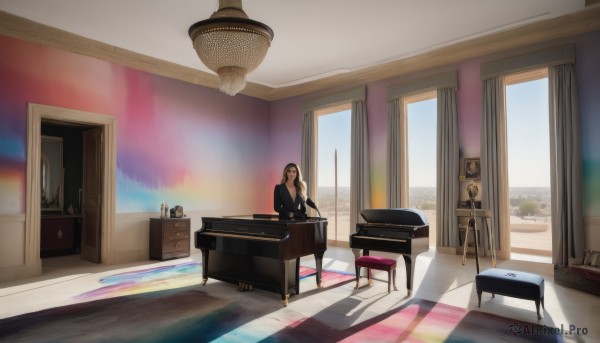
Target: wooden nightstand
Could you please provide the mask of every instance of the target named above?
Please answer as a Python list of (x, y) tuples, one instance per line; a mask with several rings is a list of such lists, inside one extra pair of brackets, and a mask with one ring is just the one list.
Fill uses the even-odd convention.
[(159, 218), (150, 218), (150, 240), (149, 244), (150, 252), (149, 254), (151, 259), (164, 260), (190, 256), (190, 218), (169, 218), (165, 219)]

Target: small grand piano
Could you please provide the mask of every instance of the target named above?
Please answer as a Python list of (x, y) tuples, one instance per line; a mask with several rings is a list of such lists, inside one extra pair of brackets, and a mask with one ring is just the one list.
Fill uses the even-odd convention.
[(314, 218), (291, 220), (279, 220), (276, 215), (255, 215), (245, 217), (206, 217), (202, 219), (202, 228), (195, 232), (195, 247), (201, 250), (203, 255), (202, 284), (206, 284), (208, 277), (236, 284), (242, 291), (257, 288), (282, 294), (281, 295), (285, 307), (288, 303), (290, 289), (299, 294), (299, 277), (300, 257), (314, 254), (317, 272), (316, 280), (318, 287), (321, 287), (322, 259), (327, 246), (327, 220), (323, 218)]
[(367, 256), (371, 250), (403, 254), (402, 255), (405, 261), (408, 293), (410, 295), (412, 291), (413, 278), (414, 272), (414, 265), (417, 255), (428, 250), (429, 246), (429, 227), (427, 219), (420, 211), (412, 209), (396, 208), (391, 209), (367, 209), (360, 212), (366, 223), (357, 223), (356, 232), (350, 236), (350, 247), (356, 249), (363, 249), (363, 255)]

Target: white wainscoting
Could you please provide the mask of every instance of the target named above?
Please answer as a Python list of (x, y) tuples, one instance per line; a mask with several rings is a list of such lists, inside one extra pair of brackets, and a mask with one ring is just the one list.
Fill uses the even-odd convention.
[(41, 265), (38, 261), (30, 265), (26, 265), (25, 260), (25, 214), (0, 214), (0, 282), (9, 281), (39, 275), (41, 272)]

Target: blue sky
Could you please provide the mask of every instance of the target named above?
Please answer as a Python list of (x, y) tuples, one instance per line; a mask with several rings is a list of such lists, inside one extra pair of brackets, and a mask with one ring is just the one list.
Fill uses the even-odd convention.
[(437, 99), (432, 99), (408, 104), (408, 145), (409, 163), (408, 167), (409, 171), (409, 187), (436, 187), (436, 159), (437, 113)]
[(334, 159), (335, 149), (337, 149), (338, 175), (338, 187), (350, 187), (350, 143), (351, 129), (350, 110), (344, 111), (332, 114), (319, 116), (318, 121), (318, 184), (321, 187), (334, 186)]
[(548, 78), (508, 86), (506, 93), (507, 115), (508, 159), (509, 187), (523, 187), (527, 186), (538, 187), (550, 187), (549, 125), (548, 94)]
[[(537, 80), (508, 86), (506, 91), (509, 187), (550, 187), (549, 163), (548, 79)], [(436, 187), (436, 123), (437, 99), (432, 99), (408, 104), (408, 125), (409, 181), (410, 187)], [(351, 127), (350, 110), (318, 117), (318, 182), (321, 187), (334, 186), (334, 152), (337, 148), (338, 168), (338, 187), (348, 187), (350, 183), (350, 133)]]

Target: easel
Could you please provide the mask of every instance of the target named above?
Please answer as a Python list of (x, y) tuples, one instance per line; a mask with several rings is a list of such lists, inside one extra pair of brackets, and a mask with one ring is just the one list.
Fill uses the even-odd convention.
[(469, 218), (466, 230), (465, 232), (462, 264), (465, 265), (467, 251), (469, 230), (472, 230), (474, 235), (475, 253), (477, 273), (479, 275), (479, 261), (478, 250), (479, 232), (476, 227), (476, 214), (479, 213), (479, 215), (482, 220), (482, 224), (486, 227), (489, 245), (491, 253), (492, 263), (492, 267), (496, 269), (496, 257), (494, 236), (492, 232), (490, 220), (491, 220), (491, 214), (489, 210), (475, 209), (475, 197), (478, 193), (478, 187), (472, 184), (467, 185), (467, 190), (470, 201)]
[(466, 261), (467, 246), (469, 231), (473, 229), (474, 238), (475, 252), (476, 266), (477, 274), (479, 274), (479, 269), (478, 242), (478, 230), (476, 229), (475, 210), (475, 197), (478, 192), (478, 187), (471, 183), (467, 187), (467, 191), (469, 196), (470, 202), (470, 214), (468, 223), (467, 228), (465, 234), (462, 264), (465, 265)]

